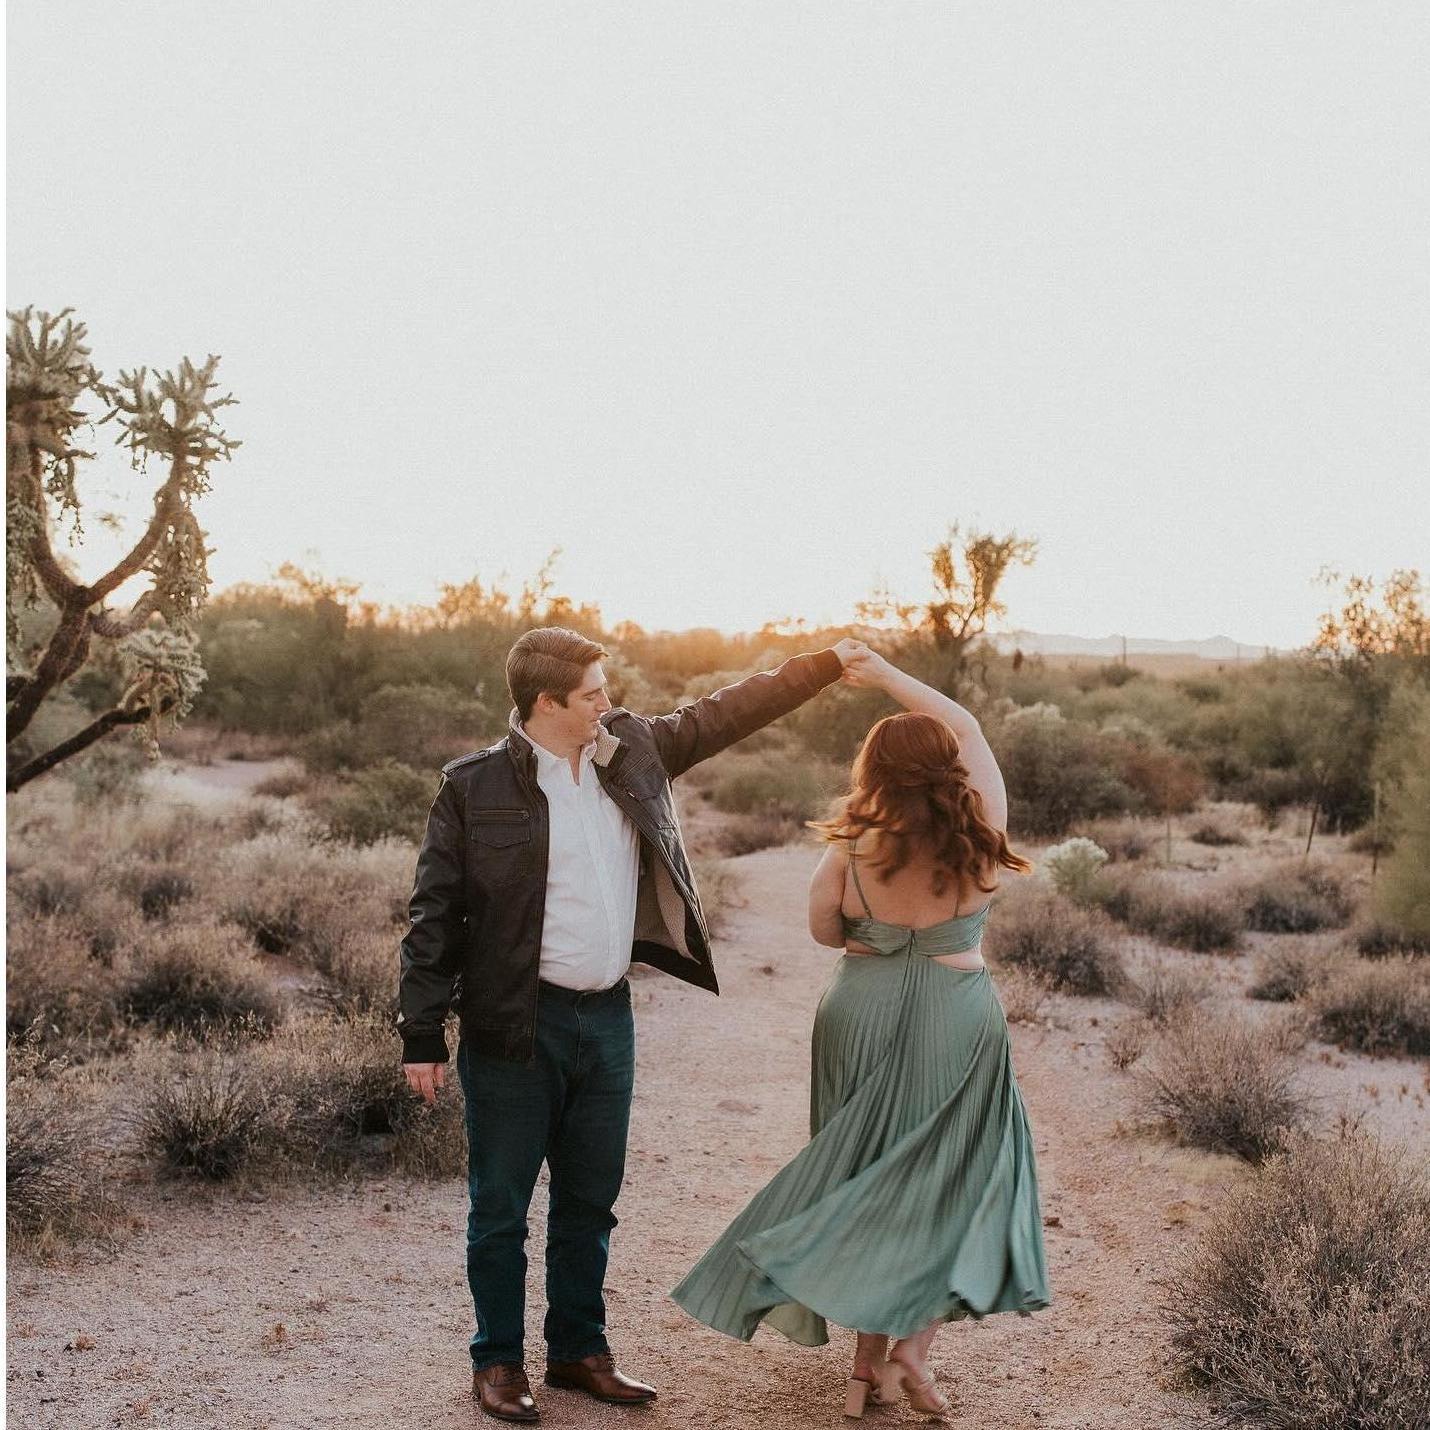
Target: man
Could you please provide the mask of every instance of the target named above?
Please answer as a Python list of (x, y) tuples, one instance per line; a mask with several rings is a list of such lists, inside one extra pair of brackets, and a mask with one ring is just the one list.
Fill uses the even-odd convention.
[(650, 718), (610, 706), (599, 645), (561, 627), (527, 631), (510, 650), (506, 670), (513, 707), (505, 739), (445, 765), (420, 849), (401, 959), (399, 1029), (408, 1084), (430, 1103), (445, 1080), (445, 1019), (454, 1000), (460, 1013), (458, 1072), (465, 1098), (469, 1157), (468, 1277), (478, 1326), (470, 1344), (476, 1397), (483, 1411), (501, 1420), (534, 1421), (539, 1417), (524, 1368), (524, 1292), (528, 1206), (543, 1159), (551, 1172), (547, 1254), (546, 1381), (616, 1404), (648, 1403), (656, 1391), (616, 1371), (605, 1335), (604, 1276), (623, 1172), (634, 1071), (634, 1033), (627, 971), (633, 958), (718, 993), (706, 924), (680, 833), (670, 782), (686, 770), (795, 708), (833, 682), (863, 645), (855, 641), (796, 657), (663, 716)]

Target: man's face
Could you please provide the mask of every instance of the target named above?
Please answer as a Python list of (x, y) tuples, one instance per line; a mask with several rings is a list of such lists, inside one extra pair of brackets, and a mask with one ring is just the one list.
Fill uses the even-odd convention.
[(541, 696), (543, 702), (550, 700), (549, 716), (561, 737), (585, 744), (595, 738), (601, 715), (613, 708), (606, 691), (606, 678), (601, 662), (596, 661), (586, 668), (582, 682), (568, 697), (564, 707), (546, 695)]

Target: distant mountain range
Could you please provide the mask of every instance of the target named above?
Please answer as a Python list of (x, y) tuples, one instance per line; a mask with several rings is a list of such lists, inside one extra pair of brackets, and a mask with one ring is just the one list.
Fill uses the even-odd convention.
[(1257, 660), (1267, 655), (1288, 653), (1273, 647), (1240, 643), (1227, 636), (1216, 636), (1205, 639), (1176, 641), (1155, 638), (1112, 635), (1096, 638), (1019, 630), (991, 633), (984, 637), (1001, 653), (1009, 653), (1020, 648), (1025, 654), (1106, 656), (1141, 655), (1191, 656), (1216, 661)]

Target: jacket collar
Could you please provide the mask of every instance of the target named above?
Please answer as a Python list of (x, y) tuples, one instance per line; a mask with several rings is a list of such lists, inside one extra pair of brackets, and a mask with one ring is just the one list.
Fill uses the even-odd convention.
[[(508, 715), (508, 747), (521, 772), (530, 779), (535, 779), (536, 760), (535, 749), (531, 741), (521, 728), (519, 714), (513, 706)], [(593, 755), (593, 763), (602, 768), (607, 767), (622, 748), (622, 743), (603, 723), (598, 726)]]

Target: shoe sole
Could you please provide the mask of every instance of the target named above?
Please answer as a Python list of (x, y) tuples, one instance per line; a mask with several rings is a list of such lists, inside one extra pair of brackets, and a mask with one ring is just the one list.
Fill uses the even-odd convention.
[(628, 1398), (602, 1395), (581, 1384), (548, 1373), (543, 1378), (546, 1385), (551, 1387), (576, 1391), (602, 1403), (627, 1406), (645, 1405), (653, 1403), (658, 1397), (654, 1394), (633, 1399)]

